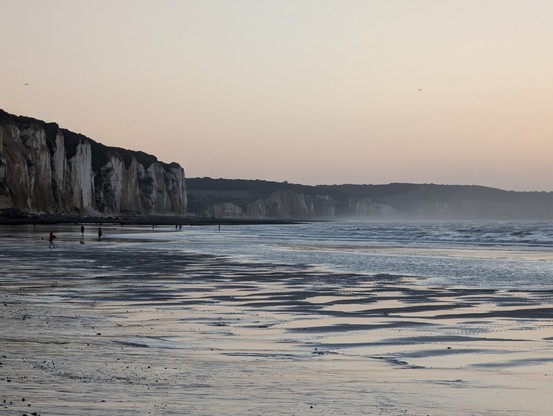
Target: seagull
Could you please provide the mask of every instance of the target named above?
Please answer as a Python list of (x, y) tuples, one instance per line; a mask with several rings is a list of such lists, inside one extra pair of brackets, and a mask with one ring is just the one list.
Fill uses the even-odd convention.
[(419, 88), (418, 90), (419, 92), (422, 91), (422, 88)]

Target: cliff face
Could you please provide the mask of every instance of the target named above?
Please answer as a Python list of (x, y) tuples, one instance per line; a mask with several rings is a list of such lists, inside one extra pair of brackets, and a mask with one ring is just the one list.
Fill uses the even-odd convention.
[(259, 219), (263, 218), (282, 219), (327, 219), (350, 216), (352, 217), (393, 216), (396, 211), (391, 207), (377, 203), (367, 198), (350, 198), (346, 201), (337, 201), (328, 195), (310, 195), (293, 191), (275, 191), (265, 198), (259, 198), (250, 203), (246, 204), (244, 208), (232, 202), (213, 203), (208, 209), (208, 215), (217, 218), (254, 218)]
[(47, 123), (29, 118), (13, 116), (0, 110), (0, 209), (14, 208), (27, 213), (46, 213), (103, 216), (123, 214), (130, 215), (186, 215), (187, 201), (184, 172), (178, 164), (162, 164), (152, 155), (105, 146), (86, 137), (60, 128), (54, 123)]
[(243, 208), (233, 203), (217, 203), (211, 206), (208, 211), (210, 216), (218, 218), (281, 218), (285, 219), (306, 218), (314, 218), (316, 209), (314, 202), (311, 197), (292, 191), (277, 191), (263, 199), (258, 199), (248, 204)]

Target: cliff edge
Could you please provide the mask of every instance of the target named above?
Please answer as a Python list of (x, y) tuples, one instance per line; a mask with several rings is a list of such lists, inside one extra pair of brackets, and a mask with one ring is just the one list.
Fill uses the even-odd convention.
[(105, 146), (85, 136), (61, 128), (55, 123), (48, 123), (28, 117), (11, 115), (0, 109), (0, 210), (16, 210), (26, 213), (70, 214), (83, 216), (146, 215), (186, 215), (187, 199), (184, 170), (176, 163), (167, 164), (158, 161), (156, 157), (146, 153)]

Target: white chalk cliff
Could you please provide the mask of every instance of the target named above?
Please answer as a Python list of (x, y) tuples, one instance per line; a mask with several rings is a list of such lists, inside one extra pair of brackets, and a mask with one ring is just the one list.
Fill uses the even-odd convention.
[(184, 170), (176, 163), (167, 164), (160, 162), (152, 155), (103, 145), (82, 135), (60, 128), (56, 123), (47, 123), (27, 117), (15, 116), (0, 110), (0, 209), (14, 209), (27, 213), (71, 214), (96, 216), (125, 215), (185, 215), (187, 210), (187, 199)]

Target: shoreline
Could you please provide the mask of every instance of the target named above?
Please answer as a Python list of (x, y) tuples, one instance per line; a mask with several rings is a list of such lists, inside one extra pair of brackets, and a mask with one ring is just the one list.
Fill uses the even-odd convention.
[(107, 217), (79, 216), (48, 214), (26, 215), (22, 214), (4, 215), (0, 215), (0, 225), (39, 225), (43, 224), (47, 225), (52, 224), (110, 224), (133, 225), (195, 225), (199, 226), (210, 225), (260, 225), (283, 224), (298, 224), (312, 221), (313, 220), (284, 219), (246, 218), (224, 218), (202, 217), (178, 216), (111, 216)]

